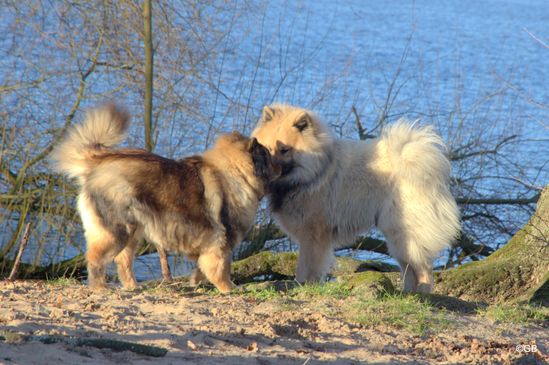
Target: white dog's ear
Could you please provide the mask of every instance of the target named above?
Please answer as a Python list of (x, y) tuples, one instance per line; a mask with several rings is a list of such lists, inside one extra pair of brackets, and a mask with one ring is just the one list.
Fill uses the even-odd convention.
[(306, 113), (298, 119), (297, 122), (294, 123), (294, 127), (295, 127), (301, 132), (307, 128), (312, 122), (311, 116), (307, 113)]
[(271, 121), (273, 118), (275, 114), (275, 109), (268, 106), (266, 106), (263, 108), (262, 115), (262, 121), (267, 122)]

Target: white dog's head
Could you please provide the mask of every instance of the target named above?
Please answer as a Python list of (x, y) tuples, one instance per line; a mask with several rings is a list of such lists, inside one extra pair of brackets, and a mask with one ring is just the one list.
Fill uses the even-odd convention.
[(311, 184), (322, 176), (327, 166), (331, 162), (333, 151), (333, 137), (327, 127), (311, 112), (307, 110), (287, 105), (276, 104), (264, 107), (261, 118), (252, 134), (263, 145), (267, 147), (273, 157), (273, 162), (282, 165), (282, 176), (274, 183), (288, 185), (304, 185)]

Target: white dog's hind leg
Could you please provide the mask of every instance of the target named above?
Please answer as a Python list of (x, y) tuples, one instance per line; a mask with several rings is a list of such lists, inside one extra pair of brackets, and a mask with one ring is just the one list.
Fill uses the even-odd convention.
[(403, 283), (403, 292), (415, 292), (417, 288), (417, 282), (418, 282), (416, 274), (412, 266), (407, 262), (401, 259), (397, 259), (398, 263), (399, 261), (401, 275), (401, 279)]
[(431, 292), (433, 286), (433, 282), (432, 269), (430, 264), (426, 264), (422, 265), (414, 265), (414, 272), (416, 276), (417, 280), (417, 286), (415, 290), (422, 293), (427, 293)]
[[(406, 246), (402, 247), (404, 244), (413, 245), (413, 243), (400, 242), (399, 244), (389, 244), (389, 250), (391, 254), (399, 263), (401, 272), (401, 278), (403, 282), (403, 291), (408, 292), (417, 292), (428, 293), (431, 291), (433, 283), (431, 263), (418, 263), (414, 261), (414, 257), (410, 257), (409, 252), (412, 247)], [(415, 259), (423, 259), (419, 257)]]
[(300, 245), (297, 269), (296, 277), (297, 281), (302, 283), (307, 282), (318, 282), (322, 280), (328, 272), (332, 264), (334, 255), (332, 246), (329, 241), (314, 241), (310, 239), (301, 240)]
[(432, 273), (431, 264), (420, 246), (414, 240), (409, 238), (410, 234), (398, 223), (387, 219), (385, 225), (379, 227), (386, 239), (390, 255), (399, 263), (403, 285), (403, 291), (408, 292), (430, 292), (432, 285)]

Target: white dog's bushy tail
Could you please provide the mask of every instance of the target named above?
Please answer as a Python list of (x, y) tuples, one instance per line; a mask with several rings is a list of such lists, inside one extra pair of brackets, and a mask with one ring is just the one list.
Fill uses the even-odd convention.
[(459, 233), (460, 227), (459, 210), (449, 188), (451, 165), (445, 154), (446, 147), (440, 136), (436, 134), (431, 126), (417, 126), (402, 120), (384, 129), (380, 141), (384, 147), (386, 161), (388, 162), (391, 178), (398, 193), (398, 199), (403, 202), (400, 214), (402, 220), (401, 224), (407, 227), (408, 234), (407, 241), (415, 242), (407, 247), (406, 261), (425, 265), (431, 260), (443, 249), (451, 244)]
[(113, 146), (119, 143), (125, 138), (129, 123), (129, 115), (122, 109), (113, 104), (110, 104), (103, 107), (92, 110), (86, 113), (85, 121), (81, 124), (71, 127), (62, 141), (60, 145), (55, 148), (52, 154), (52, 158), (55, 162), (56, 170), (66, 173), (69, 177), (75, 177), (81, 180), (89, 171), (92, 166), (91, 160), (93, 156), (105, 148)]
[(451, 169), (450, 163), (445, 155), (446, 147), (440, 136), (434, 132), (431, 126), (418, 127), (404, 120), (399, 120), (398, 122), (388, 126), (383, 130), (381, 139), (386, 145), (387, 156), (390, 162), (392, 172), (411, 183), (431, 186), (448, 185)]

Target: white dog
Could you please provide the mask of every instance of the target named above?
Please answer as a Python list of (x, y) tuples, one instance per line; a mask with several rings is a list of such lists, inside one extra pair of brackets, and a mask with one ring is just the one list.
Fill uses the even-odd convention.
[(275, 218), (284, 231), (300, 245), (297, 273), (297, 281), (319, 281), (330, 270), (334, 248), (353, 241), (360, 234), (375, 226), (383, 233), (387, 241), (389, 252), (400, 264), (405, 291), (429, 292), (432, 287), (432, 262), (439, 252), (452, 243), (460, 230), (459, 212), (448, 185), (451, 166), (443, 151), (445, 147), (441, 139), (430, 126), (416, 127), (405, 121), (400, 121), (385, 128), (379, 138), (363, 142), (335, 139), (327, 127), (310, 111), (286, 105), (275, 105), (264, 108), (262, 117), (252, 135), (274, 155), (274, 162), (282, 165), (282, 176), (273, 182), (271, 187), (270, 204)]

